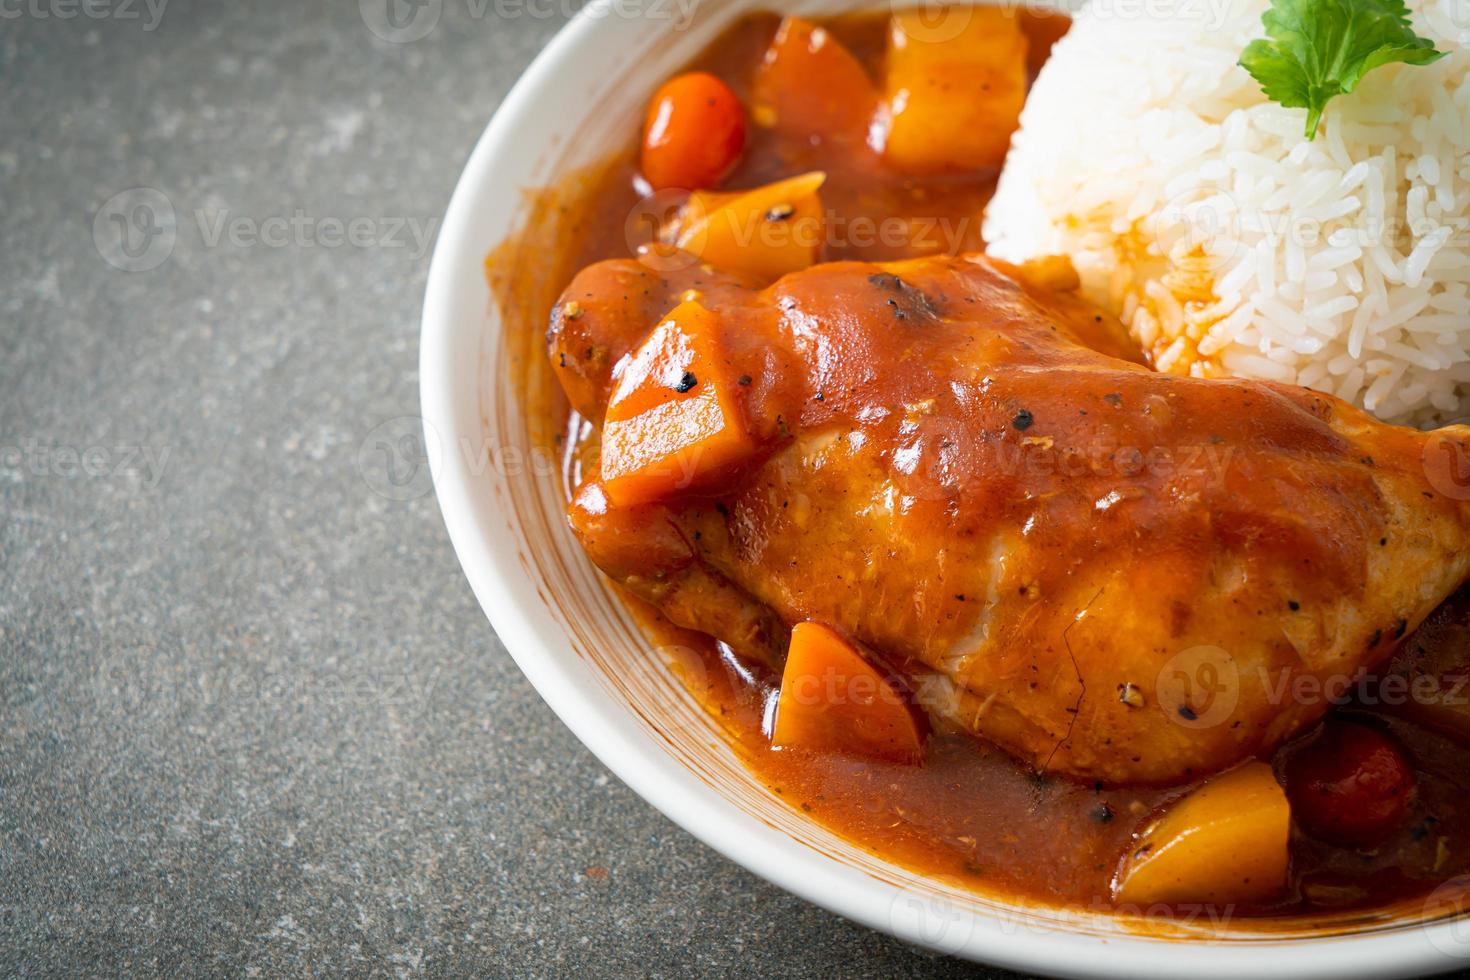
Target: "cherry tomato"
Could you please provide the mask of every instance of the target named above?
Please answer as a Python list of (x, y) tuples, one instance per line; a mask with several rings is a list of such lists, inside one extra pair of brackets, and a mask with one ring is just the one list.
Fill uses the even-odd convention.
[(1287, 792), (1294, 818), (1306, 831), (1323, 840), (1346, 845), (1369, 845), (1383, 840), (1403, 823), (1415, 784), (1415, 776), (1405, 750), (1394, 736), (1363, 723), (1330, 719), (1318, 736), (1291, 756), (1285, 768)]
[(746, 137), (745, 111), (738, 97), (723, 81), (708, 73), (694, 72), (678, 76), (661, 86), (649, 106), (644, 127), (640, 161), (642, 174), (654, 189), (677, 188), (692, 190), (712, 188), (733, 169), (743, 151)]

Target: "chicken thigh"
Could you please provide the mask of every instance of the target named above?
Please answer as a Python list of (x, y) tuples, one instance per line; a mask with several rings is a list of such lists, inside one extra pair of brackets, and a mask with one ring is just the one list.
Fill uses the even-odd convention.
[(601, 426), (613, 385), (663, 316), (692, 296), (716, 315), (722, 355), (753, 449), (741, 466), (658, 500), (616, 505), (594, 467), (570, 504), (570, 522), (594, 563), (678, 624), (715, 635), (745, 655), (780, 663), (790, 625), (811, 619), (833, 626), (904, 677), (932, 719), (995, 742), (1036, 767), (1110, 783), (1173, 782), (1204, 775), (1271, 749), (1329, 709), (1335, 680), (1373, 669), (1470, 574), (1470, 487), (1435, 477), (1436, 452), (1470, 460), (1470, 428), (1429, 434), (1381, 424), (1336, 398), (1286, 385), (1159, 375), (1140, 363), (1119, 327), (1070, 293), (1065, 274), (1020, 270), (974, 256), (813, 266), (766, 287), (696, 266), (665, 273), (633, 259), (586, 268), (561, 297), (548, 334), (553, 366), (576, 411)]

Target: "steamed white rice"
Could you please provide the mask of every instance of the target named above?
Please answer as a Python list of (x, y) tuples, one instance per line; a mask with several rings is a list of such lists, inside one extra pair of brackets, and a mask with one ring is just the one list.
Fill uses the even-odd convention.
[(1470, 53), (1470, 0), (1410, 0), (1416, 31), (1449, 55), (1428, 67), (1388, 66), (1367, 74), (1354, 93), (1333, 99), (1315, 142), (1303, 138), (1306, 112), (1270, 103), (1237, 61), (1248, 40), (1260, 35), (1265, 0), (1092, 0), (1057, 47), (1030, 96), (985, 227), (992, 252), (1015, 261), (1053, 253), (1071, 255), (1092, 298), (1120, 315), (1160, 370), (1202, 376), (1232, 375), (1302, 384), (1354, 402), (1388, 421), (1430, 425), (1470, 415)]

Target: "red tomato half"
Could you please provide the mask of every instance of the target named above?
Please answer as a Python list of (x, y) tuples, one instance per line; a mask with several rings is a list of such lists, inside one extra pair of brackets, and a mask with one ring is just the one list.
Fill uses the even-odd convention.
[(733, 169), (743, 152), (746, 136), (745, 111), (737, 95), (724, 82), (707, 72), (691, 72), (672, 78), (657, 91), (649, 107), (644, 127), (640, 164), (643, 175), (655, 190), (670, 188), (693, 190), (713, 188)]
[(1403, 823), (1416, 782), (1413, 769), (1402, 745), (1390, 734), (1361, 723), (1329, 719), (1318, 736), (1289, 758), (1285, 769), (1287, 793), (1295, 820), (1308, 832), (1324, 840), (1345, 845), (1368, 845), (1383, 840)]

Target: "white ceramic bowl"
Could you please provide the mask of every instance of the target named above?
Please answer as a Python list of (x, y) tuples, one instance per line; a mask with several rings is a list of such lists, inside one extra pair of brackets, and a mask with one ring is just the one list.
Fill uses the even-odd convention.
[[(594, 0), (543, 51), (500, 107), (465, 168), (444, 221), (429, 275), (422, 325), (421, 392), (426, 437), (441, 510), (465, 573), (498, 635), (535, 687), (570, 729), (629, 786), (693, 835), (762, 877), (824, 908), (923, 947), (1008, 967), (1050, 974), (1129, 977), (1279, 975), (1338, 978), (1419, 974), (1470, 964), (1470, 927), (1453, 898), (1407, 909), (1395, 918), (1372, 916), (1337, 922), (1329, 931), (1284, 928), (1271, 934), (1207, 921), (1156, 923), (1006, 904), (891, 866), (799, 816), (749, 775), (626, 616), (565, 530), (555, 466), (540, 465), (519, 398), (531, 353), (512, 351), (483, 274), (483, 258), (530, 218), (526, 194), (628, 142), (649, 93), (735, 17), (761, 7), (757, 0), (705, 0), (690, 12), (690, 0)], [(798, 0), (789, 13), (841, 9), (830, 2)], [(531, 259), (521, 269), (529, 277), (545, 266)]]

